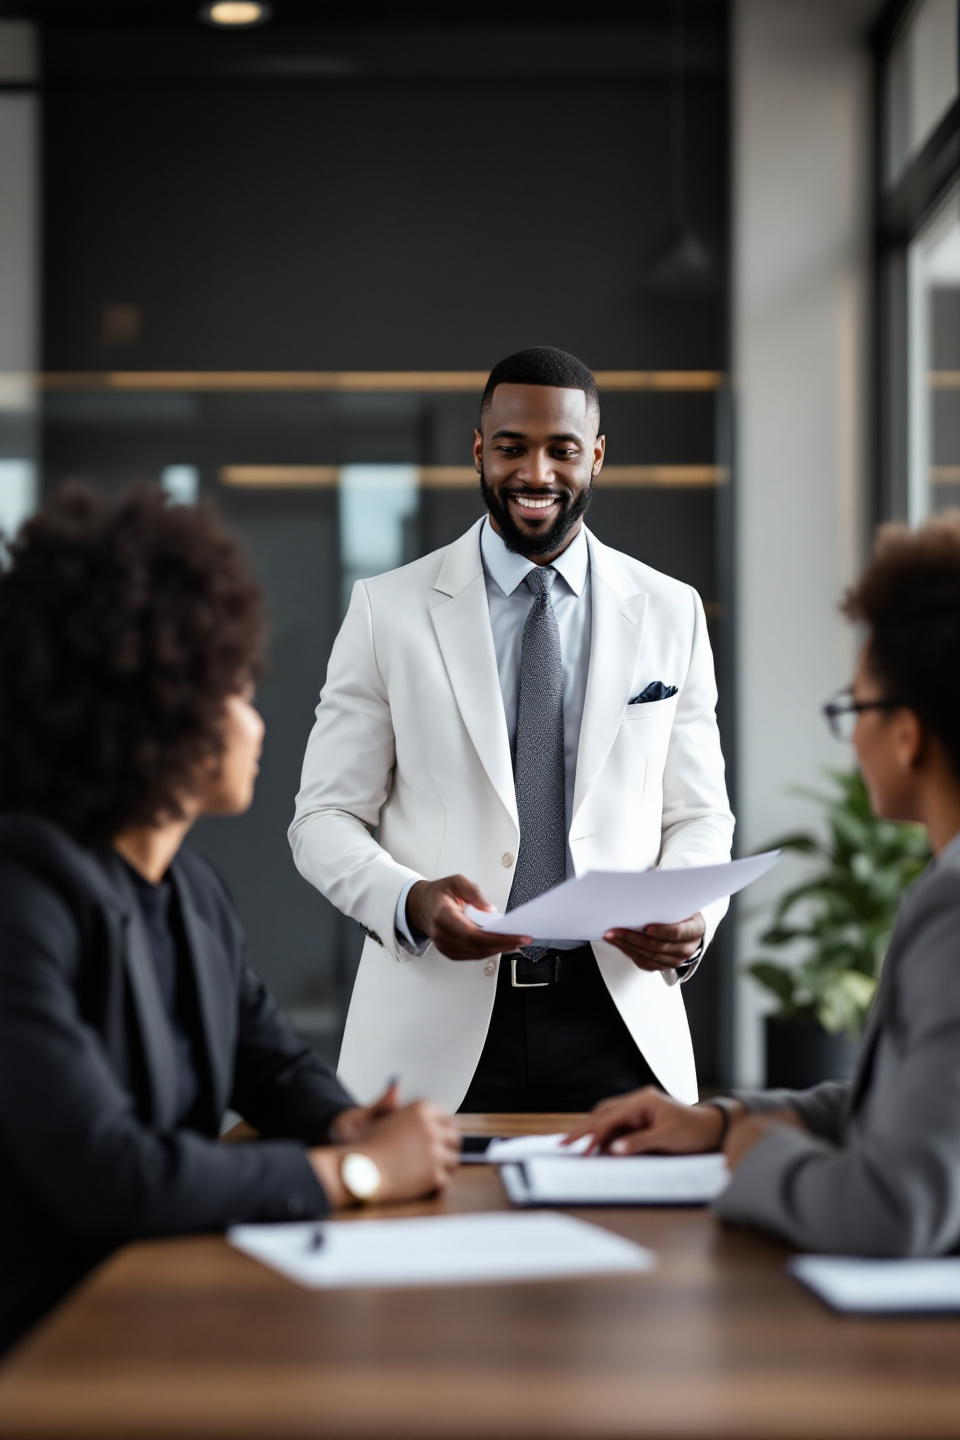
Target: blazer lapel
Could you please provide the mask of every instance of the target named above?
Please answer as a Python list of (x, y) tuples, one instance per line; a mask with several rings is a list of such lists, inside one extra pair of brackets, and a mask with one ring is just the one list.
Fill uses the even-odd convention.
[[(902, 928), (910, 924), (909, 917), (904, 920), (902, 904), (883, 962), (879, 984), (863, 1035), (848, 1096), (845, 1115), (848, 1120), (855, 1112), (868, 1086), (878, 1043), (885, 1019), (892, 1012), (895, 976), (900, 961)], [(918, 891), (922, 889), (926, 878), (936, 871), (935, 861), (911, 890), (903, 903), (912, 906)]]
[(171, 872), (179, 903), (183, 929), (195, 982), (215, 1114), (218, 1121), (228, 1103), (232, 1085), (236, 1003), (228, 980), (231, 968), (221, 940), (193, 906), (188, 884), (175, 860)]
[(848, 1120), (855, 1112), (868, 1086), (872, 1072), (878, 1041), (891, 1004), (895, 971), (899, 955), (899, 946), (895, 927), (882, 967), (879, 984), (863, 1035), (848, 1095), (845, 1115)]
[(434, 588), (448, 598), (432, 605), (431, 616), (441, 653), (460, 713), (482, 765), (514, 824), (519, 827), (513, 771), (479, 542), (480, 522), (448, 549)]
[(862, 1038), (850, 1087), (846, 1098), (845, 1119), (848, 1120), (855, 1112), (864, 1093), (872, 1071), (875, 1052), (880, 1032), (882, 1013), (884, 1008), (884, 997), (878, 993)]
[(142, 1043), (144, 1060), (151, 1090), (154, 1123), (160, 1131), (172, 1129), (176, 1119), (177, 1093), (177, 1059), (173, 1037), (167, 1020), (145, 929), (136, 895), (119, 858), (105, 857), (109, 878), (122, 903), (123, 955)]
[(591, 563), (591, 589), (592, 611), (590, 660), (579, 744), (571, 826), (583, 802), (599, 775), (619, 729), (635, 675), (644, 626), (646, 595), (636, 590), (606, 549), (587, 531)]

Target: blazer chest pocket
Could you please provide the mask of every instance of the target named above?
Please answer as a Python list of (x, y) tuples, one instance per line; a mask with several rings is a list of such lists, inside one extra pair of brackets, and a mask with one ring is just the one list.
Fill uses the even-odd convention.
[(662, 700), (626, 705), (621, 726), (629, 726), (639, 728), (652, 727), (671, 724), (676, 711), (678, 696), (672, 696)]
[(676, 696), (662, 701), (644, 703), (626, 707), (614, 747), (619, 753), (625, 768), (632, 773), (636, 765), (643, 763), (648, 783), (653, 776), (659, 776), (666, 761), (676, 710)]

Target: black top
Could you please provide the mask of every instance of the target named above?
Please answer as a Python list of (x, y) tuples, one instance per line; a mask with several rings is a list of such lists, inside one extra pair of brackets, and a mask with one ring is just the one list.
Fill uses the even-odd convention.
[[(127, 868), (113, 849), (91, 851), (39, 816), (0, 814), (0, 1353), (112, 1249), (136, 1238), (219, 1230), (231, 1223), (313, 1217), (326, 1210), (326, 1201), (304, 1147), (327, 1142), (331, 1120), (353, 1101), (327, 1066), (296, 1038), (261, 981), (246, 964), (242, 929), (224, 885), (206, 859), (182, 850), (169, 870), (171, 915), (182, 930), (184, 990), (174, 986), (173, 1014), (183, 993), (196, 995), (195, 1072), (201, 1089), (187, 1127), (179, 1121), (185, 1093), (164, 992), (163, 967), (152, 956), (146, 920)], [(239, 1111), (264, 1138), (254, 1143), (219, 1143), (219, 1124), (227, 1106)]]
[(198, 1043), (196, 1004), (190, 977), (190, 968), (181, 925), (176, 923), (173, 886), (169, 875), (155, 885), (124, 860), (124, 866), (136, 894), (146, 931), (152, 959), (176, 1051), (177, 1079), (176, 1124), (189, 1124), (198, 1099), (200, 1086), (195, 1055)]

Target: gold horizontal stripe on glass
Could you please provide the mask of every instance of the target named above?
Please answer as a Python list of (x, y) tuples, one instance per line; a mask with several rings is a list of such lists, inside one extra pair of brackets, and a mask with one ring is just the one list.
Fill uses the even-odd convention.
[(339, 482), (340, 467), (321, 465), (284, 466), (268, 465), (235, 465), (220, 467), (217, 478), (222, 485), (239, 488), (335, 488)]
[[(97, 372), (46, 372), (36, 377), (38, 387), (47, 392), (234, 392), (242, 392), (481, 393), (488, 377), (486, 371), (119, 371)], [(595, 372), (598, 386), (602, 391), (677, 391), (698, 392), (719, 390), (726, 381), (722, 371), (655, 371), (611, 370)]]
[[(709, 465), (623, 466), (610, 465), (603, 468), (597, 479), (598, 486), (628, 488), (709, 488), (726, 483), (730, 477), (727, 467)], [(325, 465), (232, 465), (219, 468), (218, 477), (221, 484), (236, 488), (335, 488), (339, 482), (340, 467)], [(418, 480), (422, 488), (474, 488), (478, 482), (477, 472), (470, 466), (426, 466), (419, 468)]]
[(960, 465), (931, 466), (930, 473), (931, 484), (960, 484)]
[(928, 373), (928, 384), (930, 389), (960, 389), (960, 370), (943, 370), (941, 371), (933, 371)]

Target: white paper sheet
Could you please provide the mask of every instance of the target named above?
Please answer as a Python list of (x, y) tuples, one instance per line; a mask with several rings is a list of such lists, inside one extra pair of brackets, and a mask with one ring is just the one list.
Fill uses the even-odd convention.
[(556, 1158), (550, 1157), (533, 1158), (521, 1164), (503, 1166), (500, 1173), (508, 1196), (516, 1205), (613, 1206), (707, 1204), (717, 1198), (729, 1182), (729, 1172), (722, 1154), (666, 1156)]
[[(645, 1271), (656, 1262), (652, 1252), (596, 1226), (563, 1215), (492, 1213), (404, 1219), (237, 1226), (228, 1231), (228, 1241), (240, 1250), (306, 1288), (339, 1288), (453, 1285), (560, 1278), (589, 1274)], [(322, 1235), (322, 1247), (313, 1249), (313, 1238)]]
[(491, 1142), (481, 1159), (486, 1163), (498, 1165), (526, 1160), (538, 1156), (554, 1156), (562, 1158), (572, 1158), (585, 1153), (592, 1142), (593, 1136), (585, 1136), (568, 1147), (561, 1145), (565, 1135), (561, 1132), (556, 1134), (512, 1137), (508, 1139), (496, 1139)]
[(851, 1257), (802, 1255), (787, 1262), (788, 1271), (836, 1310), (848, 1313), (907, 1314), (960, 1312), (960, 1258), (952, 1257), (915, 1260), (874, 1260)]
[(724, 864), (637, 872), (596, 871), (568, 880), (504, 915), (466, 906), (466, 914), (481, 928), (493, 934), (523, 934), (543, 944), (596, 940), (611, 928), (637, 929), (652, 923), (676, 923), (703, 909), (706, 905), (740, 891), (769, 870), (778, 861), (779, 850)]

